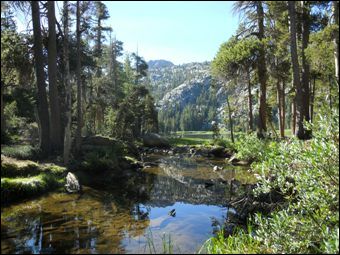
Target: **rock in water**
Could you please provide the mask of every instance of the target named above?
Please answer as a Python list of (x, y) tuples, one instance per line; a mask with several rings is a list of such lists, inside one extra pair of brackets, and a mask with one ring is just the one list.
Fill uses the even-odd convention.
[(214, 172), (224, 169), (221, 167), (219, 167), (215, 165), (213, 169)]
[(67, 191), (68, 192), (72, 193), (79, 192), (80, 190), (80, 186), (79, 182), (77, 178), (73, 173), (69, 172), (66, 177), (66, 182), (65, 187)]

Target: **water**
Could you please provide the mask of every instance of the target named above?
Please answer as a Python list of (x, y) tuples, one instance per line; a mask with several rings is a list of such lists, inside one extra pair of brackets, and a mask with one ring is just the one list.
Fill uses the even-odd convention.
[[(1, 209), (1, 253), (8, 253), (161, 253), (171, 247), (172, 253), (196, 253), (201, 246), (223, 223), (228, 213), (235, 213), (234, 209), (228, 207), (228, 201), (240, 191), (241, 184), (253, 181), (253, 177), (244, 169), (231, 166), (217, 172), (212, 171), (214, 165), (221, 166), (225, 165), (222, 160), (210, 160), (203, 158), (191, 158), (183, 156), (169, 156), (151, 155), (146, 160), (153, 162), (157, 162), (157, 166), (148, 168), (139, 173), (134, 172), (118, 173), (116, 179), (106, 180), (105, 186), (99, 178), (97, 184), (93, 178), (87, 181), (89, 186), (84, 186), (82, 194), (50, 193), (38, 198), (6, 207)], [(175, 214), (169, 215), (174, 208)], [(230, 182), (233, 178), (239, 181)]]

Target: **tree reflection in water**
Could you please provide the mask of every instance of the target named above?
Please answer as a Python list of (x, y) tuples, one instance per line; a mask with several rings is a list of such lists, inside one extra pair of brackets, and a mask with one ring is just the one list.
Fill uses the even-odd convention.
[[(1, 247), (2, 253), (121, 253), (148, 252), (145, 248), (148, 241), (147, 232), (153, 231), (155, 249), (161, 249), (163, 232), (172, 233), (173, 241), (182, 252), (195, 252), (197, 247), (218, 229), (225, 219), (227, 212), (226, 204), (231, 197), (242, 192), (242, 182), (238, 180), (237, 173), (243, 171), (232, 169), (222, 171), (218, 173), (212, 171), (211, 164), (223, 164), (223, 162), (210, 162), (170, 156), (158, 158), (159, 166), (150, 168), (142, 172), (119, 173), (94, 177), (90, 176), (87, 183), (85, 176), (80, 176), (83, 182), (91, 186), (84, 186), (83, 194), (50, 193), (40, 198), (2, 208), (1, 221)], [(169, 213), (174, 208), (176, 212), (176, 217), (171, 217)], [(213, 185), (206, 185), (207, 181)]]

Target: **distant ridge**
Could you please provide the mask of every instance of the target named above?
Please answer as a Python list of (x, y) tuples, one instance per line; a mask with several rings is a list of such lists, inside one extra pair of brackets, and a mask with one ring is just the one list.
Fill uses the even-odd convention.
[(147, 62), (149, 63), (147, 63), (150, 69), (159, 68), (170, 67), (175, 65), (170, 61), (161, 59), (162, 60), (151, 60)]

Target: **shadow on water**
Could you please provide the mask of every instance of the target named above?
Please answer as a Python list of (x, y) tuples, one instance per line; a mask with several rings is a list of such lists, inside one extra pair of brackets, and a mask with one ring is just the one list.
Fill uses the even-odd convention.
[[(212, 166), (216, 165), (223, 168), (224, 164), (223, 160), (210, 160), (202, 158), (191, 158), (183, 156), (171, 156), (149, 155), (147, 160), (157, 163), (157, 166), (151, 167), (138, 172), (127, 170), (123, 173), (107, 174), (95, 177), (79, 173), (79, 178), (84, 185), (83, 194), (50, 193), (36, 199), (5, 207), (1, 209), (1, 253), (149, 253), (153, 251), (162, 252), (165, 234), (171, 237), (174, 253), (191, 253), (196, 252), (206, 239), (212, 236), (214, 232), (220, 228), (229, 213), (236, 213), (233, 209), (228, 207), (228, 201), (244, 192), (245, 183), (253, 180), (245, 169), (230, 167), (214, 172)], [(153, 249), (150, 251), (150, 234), (151, 232)]]

